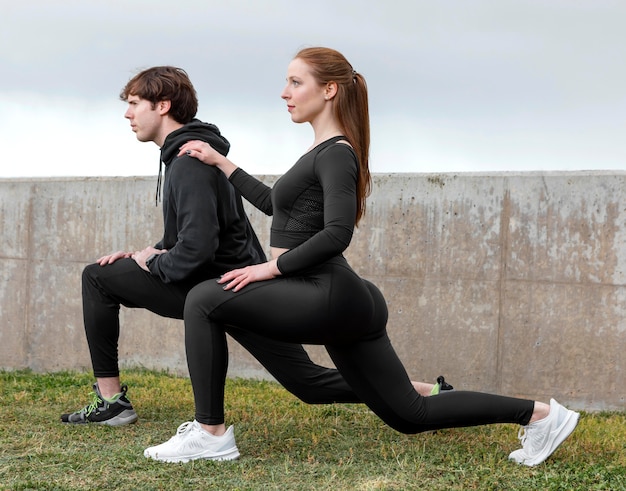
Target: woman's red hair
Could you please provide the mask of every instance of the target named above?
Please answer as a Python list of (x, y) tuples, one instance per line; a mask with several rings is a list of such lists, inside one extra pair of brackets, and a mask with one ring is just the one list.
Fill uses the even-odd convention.
[(357, 184), (357, 213), (355, 219), (357, 225), (364, 214), (366, 205), (366, 199), (371, 190), (371, 176), (369, 170), (369, 156), (370, 132), (367, 85), (363, 76), (356, 72), (344, 56), (336, 50), (322, 47), (312, 47), (300, 50), (295, 57), (302, 60), (310, 66), (312, 74), (321, 85), (325, 85), (331, 82), (337, 83), (337, 93), (334, 99), (334, 114), (347, 140), (353, 148), (357, 156), (359, 167), (359, 174)]

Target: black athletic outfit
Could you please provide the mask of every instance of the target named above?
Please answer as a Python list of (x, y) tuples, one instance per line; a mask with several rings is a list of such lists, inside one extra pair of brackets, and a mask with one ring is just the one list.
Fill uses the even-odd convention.
[[(229, 144), (214, 125), (195, 120), (168, 135), (161, 150), (161, 160), (165, 165), (163, 200), (164, 234), (154, 248), (168, 250), (149, 263), (150, 274), (141, 268), (133, 259), (121, 259), (109, 265), (92, 264), (84, 268), (82, 282), (84, 323), (95, 377), (113, 377), (119, 375), (118, 359), (119, 315), (120, 304), (132, 308), (144, 308), (165, 317), (182, 319), (186, 295), (195, 284), (233, 269), (265, 261), (265, 256), (244, 211), (240, 195), (220, 171), (186, 155), (176, 157), (180, 146), (190, 140), (206, 141), (224, 155), (229, 151)], [(354, 401), (359, 400), (336, 370), (315, 365), (301, 346), (263, 338), (253, 333), (233, 329), (232, 336), (258, 359), (278, 381), (297, 396), (308, 402)]]
[(271, 246), (290, 249), (279, 257), (277, 264), (282, 276), (266, 281), (251, 283), (238, 292), (227, 291), (213, 279), (195, 286), (188, 294), (184, 314), (188, 363), (196, 404), (196, 418), (200, 423), (219, 424), (224, 422), (223, 397), (228, 358), (225, 332), (251, 332), (262, 338), (291, 343), (324, 344), (340, 373), (357, 397), (364, 402), (383, 420), (398, 431), (412, 433), (442, 428), (497, 423), (528, 424), (535, 404), (531, 401), (473, 392), (451, 391), (432, 397), (422, 397), (414, 389), (386, 334), (387, 309), (384, 298), (376, 287), (360, 278), (350, 267), (342, 254), (352, 239), (356, 210), (357, 159), (351, 148), (336, 137), (320, 144), (304, 155), (271, 189), (238, 168), (229, 179), (243, 196), (265, 213), (272, 215)]

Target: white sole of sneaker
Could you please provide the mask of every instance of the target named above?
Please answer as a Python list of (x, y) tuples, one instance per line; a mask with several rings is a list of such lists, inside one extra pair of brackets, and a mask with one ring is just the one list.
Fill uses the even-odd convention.
[(113, 418), (105, 421), (99, 422), (97, 424), (112, 426), (121, 426), (135, 423), (138, 419), (137, 413), (133, 410), (126, 410), (121, 413)]
[(180, 457), (160, 457), (158, 451), (154, 452), (154, 456), (147, 448), (144, 452), (144, 457), (159, 461), (170, 463), (187, 463), (194, 460), (199, 460), (201, 459), (219, 461), (231, 461), (236, 460), (241, 456), (236, 446), (235, 448), (216, 454), (206, 455), (202, 453), (190, 456)]
[(523, 449), (518, 449), (516, 450), (511, 452), (509, 455), (508, 459), (513, 461), (517, 463), (517, 464), (521, 464), (523, 463), (525, 459), (525, 455)]
[(567, 416), (562, 424), (555, 430), (551, 432), (550, 439), (544, 450), (544, 451), (530, 459), (525, 459), (522, 463), (528, 466), (534, 466), (539, 464), (546, 460), (576, 428), (580, 414), (574, 411), (568, 410)]

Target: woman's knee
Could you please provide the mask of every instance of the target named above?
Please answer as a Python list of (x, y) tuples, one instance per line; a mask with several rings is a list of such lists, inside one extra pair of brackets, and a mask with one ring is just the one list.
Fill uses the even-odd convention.
[(193, 287), (188, 293), (185, 300), (184, 309), (184, 318), (187, 319), (190, 315), (195, 315), (199, 312), (204, 310), (204, 301), (206, 297), (204, 282)]
[(221, 305), (225, 303), (228, 299), (228, 294), (232, 295), (232, 292), (228, 292), (224, 291), (222, 286), (215, 279), (211, 279), (200, 283), (192, 288), (187, 295), (185, 300), (184, 317), (186, 318), (190, 315), (196, 315), (209, 316)]

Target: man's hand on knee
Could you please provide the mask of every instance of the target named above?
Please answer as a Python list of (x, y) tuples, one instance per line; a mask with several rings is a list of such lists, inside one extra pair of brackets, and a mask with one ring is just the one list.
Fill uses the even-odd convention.
[(131, 256), (140, 267), (146, 271), (150, 270), (146, 264), (146, 262), (151, 256), (155, 255), (159, 255), (167, 252), (167, 249), (162, 249), (160, 250), (153, 247), (148, 247), (142, 250), (134, 252)]
[(117, 252), (104, 256), (100, 258), (96, 261), (100, 266), (103, 266), (114, 263), (116, 261), (123, 258), (127, 258), (132, 256), (132, 252), (118, 251)]

